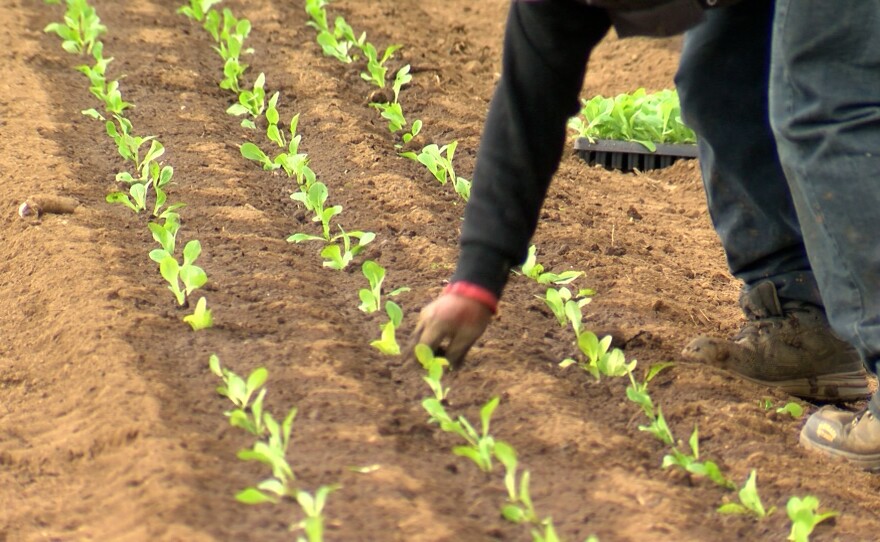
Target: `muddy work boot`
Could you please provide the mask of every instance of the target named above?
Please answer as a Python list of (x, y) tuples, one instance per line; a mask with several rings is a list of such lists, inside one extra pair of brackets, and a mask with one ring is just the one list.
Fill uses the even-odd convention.
[(800, 435), (800, 443), (806, 448), (834, 458), (843, 459), (860, 468), (872, 471), (880, 471), (880, 423), (869, 410), (856, 413), (831, 407), (823, 407), (809, 418)]
[(864, 399), (869, 395), (865, 369), (856, 351), (833, 333), (822, 309), (812, 304), (794, 301), (781, 304), (773, 283), (766, 281), (753, 287), (741, 296), (740, 302), (748, 321), (739, 333), (731, 340), (700, 336), (686, 346), (681, 353), (685, 360), (707, 364), (729, 371), (742, 378), (766, 386), (778, 388), (791, 395), (815, 401), (846, 401)]

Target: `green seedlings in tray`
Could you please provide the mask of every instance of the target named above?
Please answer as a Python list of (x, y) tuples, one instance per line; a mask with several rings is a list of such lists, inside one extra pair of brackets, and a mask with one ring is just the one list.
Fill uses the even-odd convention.
[[(581, 289), (575, 296), (566, 286), (558, 289), (552, 288), (548, 288), (544, 297), (538, 296), (534, 296), (539, 299), (543, 300), (553, 313), (560, 325), (564, 328), (569, 322), (566, 310), (566, 305), (571, 302), (581, 308), (591, 302), (591, 296), (595, 295), (595, 291), (588, 289)], [(573, 308), (568, 311), (573, 312)]]
[[(370, 43), (366, 43), (360, 48), (367, 61), (367, 71), (360, 73), (361, 78), (380, 88), (385, 88), (388, 67), (385, 64), (393, 55), (398, 50), (403, 46), (399, 45), (391, 45), (386, 48), (381, 58), (379, 58), (375, 46)], [(395, 92), (395, 104), (397, 101), (397, 95)]]
[(201, 297), (198, 302), (194, 311), (191, 315), (184, 316), (183, 320), (191, 326), (194, 331), (196, 331), (209, 328), (213, 326), (212, 311), (207, 308), (207, 298)]
[(813, 496), (807, 496), (802, 499), (793, 495), (788, 501), (786, 507), (787, 514), (792, 523), (788, 540), (795, 542), (809, 542), (809, 536), (817, 525), (824, 521), (839, 515), (837, 511), (832, 511), (821, 513), (817, 513), (819, 506), (819, 500)]
[(538, 263), (536, 259), (536, 245), (531, 245), (528, 250), (526, 261), (520, 266), (520, 272), (525, 276), (534, 280), (540, 284), (548, 284), (565, 285), (570, 283), (585, 273), (581, 271), (565, 271), (559, 274), (544, 271), (544, 266)]
[[(179, 305), (184, 305), (187, 296), (207, 282), (207, 276), (203, 269), (194, 264), (201, 252), (201, 246), (198, 240), (191, 240), (185, 246), (183, 252), (183, 265), (179, 263), (175, 257), (166, 253), (159, 263), (161, 276), (169, 283), (169, 288), (174, 294)], [(151, 259), (159, 255), (155, 251), (150, 254)]]
[(214, 4), (219, 4), (222, 0), (190, 0), (189, 4), (178, 8), (177, 13), (183, 14), (192, 19), (201, 22)]
[(775, 511), (775, 507), (771, 507), (769, 510), (765, 509), (758, 493), (756, 483), (756, 472), (753, 468), (748, 478), (738, 493), (740, 503), (729, 502), (722, 505), (718, 508), (718, 512), (724, 514), (734, 514), (751, 515), (759, 519), (763, 519), (769, 516)]
[(597, 139), (607, 139), (638, 142), (652, 152), (656, 150), (655, 143), (695, 143), (695, 133), (682, 123), (680, 106), (677, 91), (667, 90), (648, 95), (642, 87), (631, 94), (621, 94), (614, 98), (595, 97), (589, 100), (584, 100), (580, 115), (569, 120), (569, 128), (575, 131), (578, 136), (588, 138), (593, 142)]
[(386, 355), (400, 355), (400, 349), (396, 339), (396, 330), (401, 324), (403, 317), (403, 312), (399, 305), (391, 301), (386, 301), (385, 306), (389, 321), (382, 325), (380, 339), (372, 341), (370, 345)]
[(105, 26), (101, 24), (94, 8), (88, 5), (87, 0), (67, 0), (67, 10), (64, 16), (64, 23), (51, 23), (44, 28), (44, 32), (51, 32), (57, 34), (62, 40), (62, 47), (66, 52), (79, 54), (91, 53), (98, 37), (107, 31)]

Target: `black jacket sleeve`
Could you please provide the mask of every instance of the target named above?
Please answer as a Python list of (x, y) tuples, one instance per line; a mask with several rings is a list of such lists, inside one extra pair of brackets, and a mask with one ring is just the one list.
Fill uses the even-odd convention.
[(573, 0), (515, 1), (511, 3), (505, 35), (502, 74), (491, 103), (477, 157), (470, 200), (466, 207), (458, 264), (452, 280), (465, 280), (485, 287), (500, 297), (511, 267), (524, 261), (551, 178), (559, 166), (565, 140), (566, 121), (579, 110), (578, 100), (590, 52), (607, 32), (611, 24), (606, 11)]

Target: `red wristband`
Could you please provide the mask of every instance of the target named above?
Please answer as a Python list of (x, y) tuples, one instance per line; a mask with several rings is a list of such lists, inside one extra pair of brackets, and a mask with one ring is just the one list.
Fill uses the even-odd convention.
[(457, 281), (447, 285), (442, 292), (445, 294), (456, 294), (479, 302), (488, 308), (493, 314), (497, 313), (498, 298), (495, 294), (483, 287), (466, 281)]

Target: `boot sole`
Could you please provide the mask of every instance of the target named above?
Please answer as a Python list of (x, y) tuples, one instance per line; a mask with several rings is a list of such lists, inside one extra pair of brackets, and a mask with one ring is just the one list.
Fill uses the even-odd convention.
[(862, 369), (857, 371), (828, 374), (814, 377), (777, 381), (767, 381), (756, 379), (736, 373), (736, 376), (758, 384), (779, 389), (791, 395), (808, 400), (827, 402), (845, 402), (863, 400), (871, 394), (867, 379), (867, 373)]
[(818, 452), (825, 456), (840, 460), (844, 460), (853, 465), (864, 470), (874, 472), (880, 471), (880, 453), (876, 454), (856, 454), (829, 447), (814, 441), (808, 438), (802, 429), (799, 439), (800, 444), (805, 448), (815, 452)]

